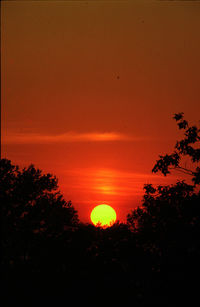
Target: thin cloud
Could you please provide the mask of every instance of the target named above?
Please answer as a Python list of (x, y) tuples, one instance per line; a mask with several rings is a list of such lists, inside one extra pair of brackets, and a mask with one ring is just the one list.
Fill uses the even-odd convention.
[[(98, 180), (102, 180), (105, 181), (105, 179), (111, 179), (113, 178), (122, 180), (125, 179), (141, 180), (143, 182), (144, 179), (148, 179), (165, 178), (163, 175), (153, 174), (151, 172), (147, 173), (143, 173), (131, 172), (121, 170), (111, 169), (88, 168), (76, 168), (78, 169), (68, 170), (64, 170), (64, 173), (71, 177), (84, 177), (84, 180), (92, 178), (98, 178)], [(173, 177), (172, 175), (171, 178)]]
[(47, 134), (25, 133), (8, 133), (3, 136), (3, 143), (6, 144), (44, 144), (59, 143), (82, 142), (100, 142), (121, 141), (139, 141), (144, 140), (144, 138), (138, 137), (134, 137), (120, 133), (114, 132), (100, 133), (96, 132), (92, 133), (84, 133), (70, 132), (66, 132), (68, 133), (53, 135)]
[[(144, 189), (143, 191), (144, 184), (152, 183), (157, 185), (159, 180), (159, 183), (164, 185), (170, 181), (161, 175), (157, 175), (150, 173), (143, 173), (129, 172), (124, 170), (93, 168), (78, 168), (73, 170), (69, 169), (63, 171), (63, 175), (69, 180), (61, 187), (66, 190), (68, 189), (82, 193), (88, 193), (97, 195), (103, 195), (124, 198), (128, 198), (136, 196), (140, 196), (144, 194)], [(174, 177), (170, 175), (170, 180), (174, 180)]]

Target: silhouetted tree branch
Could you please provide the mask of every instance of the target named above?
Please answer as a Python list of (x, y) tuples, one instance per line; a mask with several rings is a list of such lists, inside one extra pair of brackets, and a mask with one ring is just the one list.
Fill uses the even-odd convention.
[(171, 170), (176, 170), (185, 174), (192, 176), (192, 180), (195, 186), (196, 185), (200, 184), (200, 166), (193, 169), (189, 169), (181, 165), (181, 161), (184, 156), (189, 157), (192, 163), (198, 163), (200, 160), (200, 147), (199, 149), (200, 141), (200, 130), (195, 126), (189, 126), (188, 122), (183, 118), (184, 113), (175, 114), (173, 118), (175, 119), (179, 128), (184, 130), (184, 138), (176, 143), (174, 152), (172, 154), (160, 155), (160, 159), (156, 161), (156, 163), (151, 171), (155, 173), (160, 171), (165, 175), (170, 174)]

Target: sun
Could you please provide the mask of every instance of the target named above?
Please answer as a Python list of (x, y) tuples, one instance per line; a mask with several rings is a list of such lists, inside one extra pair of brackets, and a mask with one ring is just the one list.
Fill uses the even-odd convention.
[(114, 209), (110, 206), (105, 204), (100, 204), (102, 205), (98, 205), (95, 207), (93, 209), (90, 216), (92, 222), (95, 226), (99, 225), (104, 228), (112, 226), (116, 220), (116, 213)]

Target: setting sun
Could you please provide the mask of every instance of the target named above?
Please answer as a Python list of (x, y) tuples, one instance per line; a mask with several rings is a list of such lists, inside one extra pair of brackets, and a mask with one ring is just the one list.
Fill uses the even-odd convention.
[(96, 206), (92, 211), (90, 216), (91, 220), (94, 225), (98, 225), (98, 224), (102, 227), (108, 227), (112, 225), (113, 225), (116, 220), (116, 213), (114, 209), (110, 206), (105, 204), (101, 204), (101, 205)]

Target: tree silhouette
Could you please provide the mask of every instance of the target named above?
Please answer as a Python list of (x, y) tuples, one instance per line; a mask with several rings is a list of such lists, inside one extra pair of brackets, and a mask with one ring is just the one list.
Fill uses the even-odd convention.
[(181, 160), (183, 156), (189, 156), (193, 164), (200, 161), (200, 148), (196, 147), (199, 145), (200, 138), (199, 134), (200, 130), (194, 126), (190, 127), (187, 121), (183, 119), (183, 113), (178, 114), (175, 114), (174, 118), (178, 123), (179, 129), (185, 129), (185, 137), (183, 140), (176, 142), (175, 151), (170, 155), (161, 156), (153, 168), (152, 172), (156, 172), (161, 171), (165, 176), (170, 173), (171, 169), (176, 169), (184, 173), (191, 175), (194, 184), (188, 184), (183, 181), (178, 181), (176, 184), (172, 185), (153, 187), (150, 183), (144, 186), (145, 193), (143, 199), (143, 204), (127, 216), (127, 221), (135, 230), (140, 229), (156, 232), (156, 231), (160, 232), (170, 224), (171, 225), (173, 220), (174, 226), (178, 221), (178, 220), (182, 222), (187, 220), (188, 223), (193, 223), (193, 220), (199, 216), (199, 209), (197, 204), (200, 196), (199, 192), (195, 192), (195, 188), (200, 184), (199, 178), (200, 174), (200, 167), (193, 167), (194, 171), (181, 166)]
[[(176, 184), (168, 185), (159, 185), (156, 187), (150, 184), (144, 186), (145, 193), (143, 197), (143, 204), (127, 215), (127, 222), (130, 227), (137, 235), (137, 243), (147, 256), (152, 273), (151, 281), (157, 280), (156, 288), (161, 293), (163, 297), (170, 297), (170, 295), (176, 295), (176, 300), (180, 301), (180, 297), (183, 297), (182, 302), (186, 294), (188, 294), (188, 299), (193, 299), (194, 293), (196, 286), (192, 281), (197, 277), (200, 271), (199, 263), (200, 247), (199, 240), (200, 230), (200, 226), (199, 222), (200, 218), (200, 193), (198, 187), (200, 183), (200, 169), (195, 164), (200, 161), (199, 136), (199, 130), (194, 126), (190, 127), (187, 121), (183, 119), (183, 112), (173, 116), (178, 123), (179, 128), (185, 130), (185, 138), (176, 144), (174, 153), (170, 155), (160, 156), (152, 171), (155, 172), (161, 171), (165, 176), (170, 173), (173, 168), (191, 176), (193, 184), (189, 184), (184, 181), (177, 181)], [(192, 164), (192, 168), (190, 169), (183, 167), (181, 162), (184, 157), (190, 157)], [(166, 295), (166, 288), (168, 292)]]
[[(157, 173), (155, 172), (161, 171), (165, 176), (170, 173), (171, 170), (174, 169), (188, 175), (192, 176), (192, 180), (195, 185), (200, 183), (200, 166), (194, 167), (194, 163), (200, 161), (200, 147), (199, 149), (200, 141), (200, 130), (195, 126), (189, 126), (188, 122), (183, 117), (184, 113), (175, 114), (173, 118), (175, 119), (179, 128), (184, 130), (184, 137), (181, 141), (177, 141), (174, 152), (170, 155), (166, 154), (165, 156), (160, 155), (160, 158), (156, 163), (151, 172)], [(181, 163), (183, 157), (189, 157), (193, 164), (193, 168), (191, 169), (182, 166)]]
[(4, 261), (9, 262), (17, 261), (22, 258), (25, 260), (28, 250), (35, 240), (40, 240), (38, 236), (49, 237), (57, 237), (61, 235), (67, 227), (72, 227), (78, 224), (78, 215), (71, 203), (72, 202), (66, 202), (58, 189), (58, 182), (55, 176), (48, 174), (43, 174), (41, 170), (37, 169), (32, 165), (26, 168), (20, 170), (18, 166), (13, 165), (10, 160), (4, 159), (0, 159), (0, 198), (2, 218), (2, 242)]

